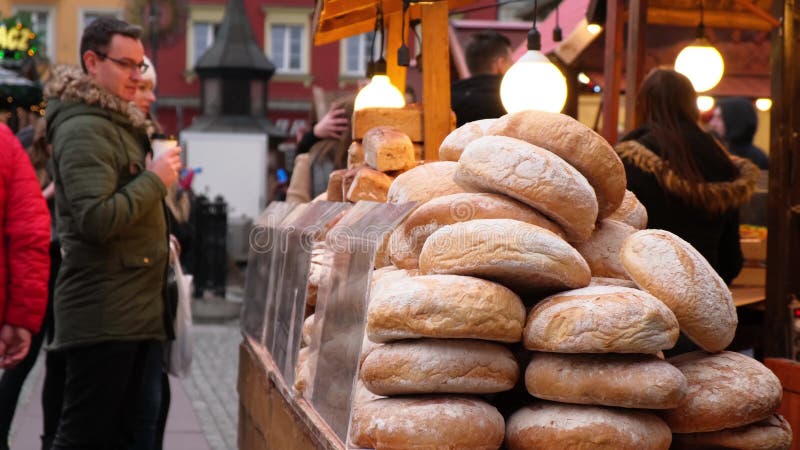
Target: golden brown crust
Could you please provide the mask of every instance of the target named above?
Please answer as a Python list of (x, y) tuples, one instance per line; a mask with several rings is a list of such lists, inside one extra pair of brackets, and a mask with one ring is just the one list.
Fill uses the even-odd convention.
[(409, 137), (400, 130), (391, 126), (379, 126), (371, 129), (365, 134), (362, 143), (364, 155), (364, 162), (370, 167), (382, 172), (402, 170), (413, 165), (415, 161), (414, 152), (414, 148)]
[(627, 274), (620, 260), (620, 251), (623, 241), (638, 230), (624, 223), (609, 219), (604, 219), (598, 223), (596, 228), (589, 240), (575, 245), (577, 249), (588, 263), (593, 277), (601, 277), (627, 279)]
[(391, 186), (387, 195), (389, 203), (402, 203), (416, 201), (422, 203), (433, 198), (465, 191), (455, 183), (453, 177), (458, 163), (446, 161), (439, 161), (420, 165), (397, 176)]
[(468, 144), (474, 140), (485, 135), (486, 130), (494, 123), (496, 119), (484, 119), (466, 123), (449, 133), (445, 138), (439, 148), (439, 159), (443, 161), (458, 161), (463, 151)]
[(627, 224), (633, 227), (633, 228), (641, 230), (647, 228), (648, 216), (646, 209), (633, 192), (626, 190), (623, 200), (619, 208), (610, 215), (608, 219), (616, 220)]
[(792, 431), (787, 421), (781, 415), (773, 414), (770, 418), (756, 423), (740, 427), (713, 432), (702, 433), (674, 434), (672, 449), (677, 450), (706, 450), (712, 448), (752, 450), (790, 450), (792, 443)]

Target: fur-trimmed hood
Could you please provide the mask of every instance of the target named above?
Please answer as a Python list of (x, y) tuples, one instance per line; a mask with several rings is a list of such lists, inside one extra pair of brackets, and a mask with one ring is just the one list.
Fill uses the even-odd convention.
[[(53, 71), (53, 79), (45, 86), (44, 96), (49, 100), (48, 110), (51, 102), (57, 108), (62, 108), (68, 104), (75, 103), (95, 106), (105, 111), (117, 113), (127, 120), (134, 129), (146, 132), (148, 123), (144, 114), (131, 102), (126, 101), (101, 88), (94, 80), (77, 67), (64, 65), (56, 67)], [(58, 99), (53, 103), (52, 99)]]
[(653, 175), (662, 188), (673, 195), (683, 199), (691, 205), (703, 207), (713, 213), (719, 213), (740, 207), (749, 201), (759, 180), (760, 174), (758, 167), (749, 161), (735, 156), (731, 156), (732, 161), (739, 171), (739, 175), (732, 181), (720, 182), (705, 182), (697, 183), (683, 178), (672, 170), (668, 162), (640, 143), (634, 140), (620, 142), (615, 149), (624, 163), (632, 165), (644, 172)]

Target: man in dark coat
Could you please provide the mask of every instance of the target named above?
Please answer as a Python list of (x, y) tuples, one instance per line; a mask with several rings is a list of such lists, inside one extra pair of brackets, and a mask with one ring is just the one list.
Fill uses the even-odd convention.
[(453, 83), (451, 90), (451, 106), (456, 115), (458, 126), (477, 120), (483, 119), (496, 118), (507, 113), (500, 99), (500, 86), (503, 76), (513, 63), (511, 55), (511, 44), (508, 38), (494, 31), (483, 31), (473, 35), (465, 50), (466, 62), (472, 76)]
[(733, 154), (750, 160), (762, 170), (768, 170), (768, 158), (765, 152), (753, 144), (753, 138), (757, 130), (758, 120), (752, 101), (745, 98), (738, 97), (732, 98), (720, 99), (709, 123), (713, 131), (722, 137), (729, 150)]

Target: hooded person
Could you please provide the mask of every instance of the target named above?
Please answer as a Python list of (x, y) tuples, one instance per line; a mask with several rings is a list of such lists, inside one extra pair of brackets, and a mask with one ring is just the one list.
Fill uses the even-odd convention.
[(758, 118), (752, 102), (748, 99), (740, 97), (721, 99), (718, 104), (709, 123), (711, 127), (725, 142), (729, 150), (733, 155), (748, 159), (754, 163), (762, 170), (768, 170), (768, 157), (764, 151), (753, 144), (753, 138), (758, 126)]

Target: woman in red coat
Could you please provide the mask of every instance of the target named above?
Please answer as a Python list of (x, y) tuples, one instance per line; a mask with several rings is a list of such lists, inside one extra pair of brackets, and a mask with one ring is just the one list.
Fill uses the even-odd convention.
[(0, 241), (0, 369), (11, 367), (20, 362), (28, 352), (31, 336), (39, 330), (45, 312), (49, 272), (50, 216), (30, 160), (17, 139), (6, 125), (0, 123), (0, 233), (2, 237)]

